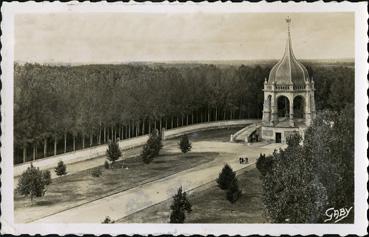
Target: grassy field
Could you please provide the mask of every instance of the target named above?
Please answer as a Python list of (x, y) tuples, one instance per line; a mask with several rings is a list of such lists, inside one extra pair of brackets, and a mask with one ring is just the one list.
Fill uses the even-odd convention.
[[(239, 186), (242, 191), (242, 195), (236, 203), (232, 204), (225, 198), (225, 192), (216, 186), (215, 181), (204, 188), (200, 188), (189, 195), (189, 199), (193, 206), (192, 207), (193, 211), (186, 216), (186, 223), (268, 223), (268, 221), (264, 214), (264, 206), (261, 199), (262, 193), (262, 186), (261, 175), (257, 169), (252, 166), (250, 168), (246, 168), (244, 172), (238, 176)], [(124, 223), (168, 223), (170, 212), (171, 199), (121, 219), (117, 222)]]
[(217, 153), (207, 153), (198, 153), (178, 154), (168, 155), (170, 154), (161, 155), (148, 165), (143, 164), (141, 158), (137, 157), (124, 160), (124, 164), (129, 169), (121, 168), (111, 169), (107, 170), (100, 166), (103, 175), (94, 178), (91, 174), (92, 169), (87, 170), (66, 176), (54, 179), (52, 184), (48, 186), (47, 191), (44, 197), (36, 199), (32, 205), (29, 199), (21, 196), (15, 193), (15, 209), (16, 215), (22, 220), (28, 221), (52, 214), (94, 200), (116, 193), (120, 192), (144, 183), (159, 179), (213, 160), (217, 155)]
[[(14, 197), (15, 219), (19, 222), (28, 222), (68, 209), (129, 189), (144, 183), (159, 179), (213, 160), (218, 156), (218, 153), (212, 152), (193, 153), (183, 154), (178, 150), (178, 153), (166, 153), (166, 147), (177, 147), (177, 139), (173, 139), (164, 142), (164, 148), (159, 157), (155, 158), (151, 164), (147, 165), (143, 164), (142, 159), (138, 156), (130, 158), (124, 160), (124, 165), (129, 169), (112, 169), (106, 170), (103, 166), (99, 167), (102, 172), (101, 177), (93, 177), (91, 173), (93, 169), (89, 169), (65, 176), (54, 179), (51, 185), (48, 186), (45, 196), (34, 200), (32, 204), (30, 200), (14, 192)], [(227, 141), (232, 133), (236, 132), (239, 128), (206, 131), (190, 134), (191, 141), (206, 140), (221, 140)]]

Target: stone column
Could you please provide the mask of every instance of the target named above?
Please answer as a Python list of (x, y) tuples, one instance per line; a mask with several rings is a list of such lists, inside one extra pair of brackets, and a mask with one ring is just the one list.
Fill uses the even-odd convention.
[(278, 114), (276, 101), (275, 94), (273, 94), (271, 100), (271, 125), (274, 126), (277, 122), (278, 124)]
[(290, 100), (289, 107), (290, 105), (289, 112), (289, 123), (290, 127), (294, 127), (294, 122), (293, 118), (294, 120), (293, 113), (293, 97), (288, 99)]
[(263, 120), (263, 125), (269, 125), (270, 123), (271, 116), (270, 115), (270, 102), (268, 98), (268, 96), (266, 93), (265, 97), (266, 97), (264, 101), (263, 110), (263, 117), (262, 122)]
[(305, 122), (306, 126), (310, 126), (311, 124), (311, 107), (310, 100), (311, 102), (310, 96), (310, 92), (307, 92), (305, 98)]
[(311, 93), (310, 97), (311, 103), (311, 111), (312, 119), (315, 119), (316, 117), (315, 101), (314, 90), (315, 92), (315, 86), (314, 81), (312, 78), (311, 89)]

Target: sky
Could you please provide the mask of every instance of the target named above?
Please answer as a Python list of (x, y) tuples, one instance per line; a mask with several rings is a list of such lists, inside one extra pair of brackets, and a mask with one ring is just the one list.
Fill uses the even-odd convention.
[(350, 13), (217, 13), (195, 12), (193, 13), (73, 13), (35, 14), (20, 14), (15, 16), (15, 61), (26, 62), (51, 63), (119, 63), (139, 61), (190, 61), (213, 60), (249, 60), (278, 59), (282, 57), (287, 36), (287, 25), (284, 19), (288, 16), (292, 19), (291, 26), (291, 33), (293, 50), (298, 59), (329, 59), (354, 58), (354, 15)]

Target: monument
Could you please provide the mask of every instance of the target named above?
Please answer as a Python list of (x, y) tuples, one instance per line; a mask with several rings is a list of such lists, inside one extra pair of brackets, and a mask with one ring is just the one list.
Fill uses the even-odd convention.
[(288, 31), (287, 41), (284, 54), (281, 60), (271, 69), (268, 80), (265, 79), (263, 91), (264, 91), (264, 101), (261, 134), (263, 140), (268, 140), (280, 143), (285, 143), (287, 137), (295, 133), (299, 133), (303, 136), (305, 130), (312, 122), (316, 115), (315, 107), (314, 94), (315, 88), (313, 78), (309, 77), (309, 73), (304, 65), (298, 61), (293, 53), (290, 30), (291, 18), (286, 19)]

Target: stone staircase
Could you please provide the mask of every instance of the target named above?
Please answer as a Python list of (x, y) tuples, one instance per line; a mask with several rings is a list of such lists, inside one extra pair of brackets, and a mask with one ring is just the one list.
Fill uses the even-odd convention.
[(249, 139), (252, 134), (257, 130), (261, 128), (261, 123), (254, 123), (250, 125), (249, 125), (235, 133), (236, 134), (232, 134), (231, 137), (230, 141), (233, 142), (249, 142)]

